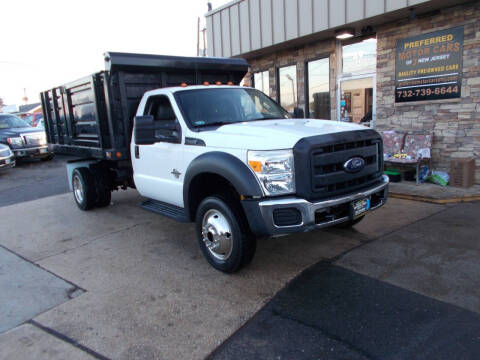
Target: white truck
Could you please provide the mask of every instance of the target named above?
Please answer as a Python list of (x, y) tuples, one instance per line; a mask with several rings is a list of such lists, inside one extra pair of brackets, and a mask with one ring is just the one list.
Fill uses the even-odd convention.
[(110, 205), (111, 191), (121, 188), (136, 188), (145, 199), (141, 207), (182, 222), (195, 222), (198, 241), (203, 255), (214, 268), (224, 272), (234, 272), (248, 264), (254, 256), (257, 239), (313, 230), (336, 225), (352, 226), (362, 220), (365, 214), (384, 205), (387, 199), (388, 179), (383, 173), (383, 153), (381, 137), (374, 130), (355, 124), (324, 120), (295, 118), (262, 92), (252, 88), (237, 86), (248, 70), (248, 63), (239, 59), (191, 58), (119, 53), (105, 53), (106, 70), (75, 82), (41, 93), (48, 142), (53, 151), (77, 155), (80, 159), (67, 163), (71, 191), (78, 206), (82, 211)]

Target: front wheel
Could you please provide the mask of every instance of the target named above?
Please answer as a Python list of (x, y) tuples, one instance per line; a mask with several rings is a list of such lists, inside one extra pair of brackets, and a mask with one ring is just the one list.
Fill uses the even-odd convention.
[(256, 247), (256, 240), (249, 230), (248, 225), (239, 205), (222, 197), (215, 196), (205, 198), (200, 204), (196, 216), (196, 230), (199, 243), (202, 252), (206, 259), (215, 269), (228, 273), (232, 273), (239, 270), (250, 262), (254, 255)]

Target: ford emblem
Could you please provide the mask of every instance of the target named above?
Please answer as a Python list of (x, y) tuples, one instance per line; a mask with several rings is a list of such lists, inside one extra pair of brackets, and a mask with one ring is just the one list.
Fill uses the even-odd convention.
[(349, 173), (355, 173), (360, 171), (364, 168), (365, 164), (365, 162), (363, 158), (359, 157), (353, 157), (346, 161), (343, 166), (344, 170)]

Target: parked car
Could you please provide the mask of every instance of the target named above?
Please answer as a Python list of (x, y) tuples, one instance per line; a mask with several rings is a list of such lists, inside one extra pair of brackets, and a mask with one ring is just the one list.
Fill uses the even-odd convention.
[(38, 127), (39, 123), (43, 120), (43, 114), (41, 113), (32, 113), (34, 114), (29, 114), (24, 117), (23, 120), (33, 127)]
[(21, 118), (11, 114), (0, 114), (0, 142), (8, 146), (14, 154), (16, 159), (23, 158), (39, 158), (43, 160), (49, 160), (53, 158), (53, 153), (48, 150), (45, 131), (31, 126)]
[(14, 167), (16, 163), (15, 161), (15, 157), (9, 146), (2, 144), (0, 144), (0, 171), (5, 169)]

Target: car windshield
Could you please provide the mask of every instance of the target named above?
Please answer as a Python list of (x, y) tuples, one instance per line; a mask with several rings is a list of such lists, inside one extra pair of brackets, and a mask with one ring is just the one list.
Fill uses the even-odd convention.
[(30, 125), (19, 117), (12, 115), (0, 115), (0, 129), (17, 128), (21, 128), (30, 127)]
[(194, 127), (202, 127), (214, 125), (232, 124), (233, 123), (271, 119), (283, 119), (291, 117), (289, 113), (264, 94), (256, 89), (230, 88), (220, 88), (216, 89), (203, 89), (179, 91), (175, 94), (178, 103), (187, 121)]

